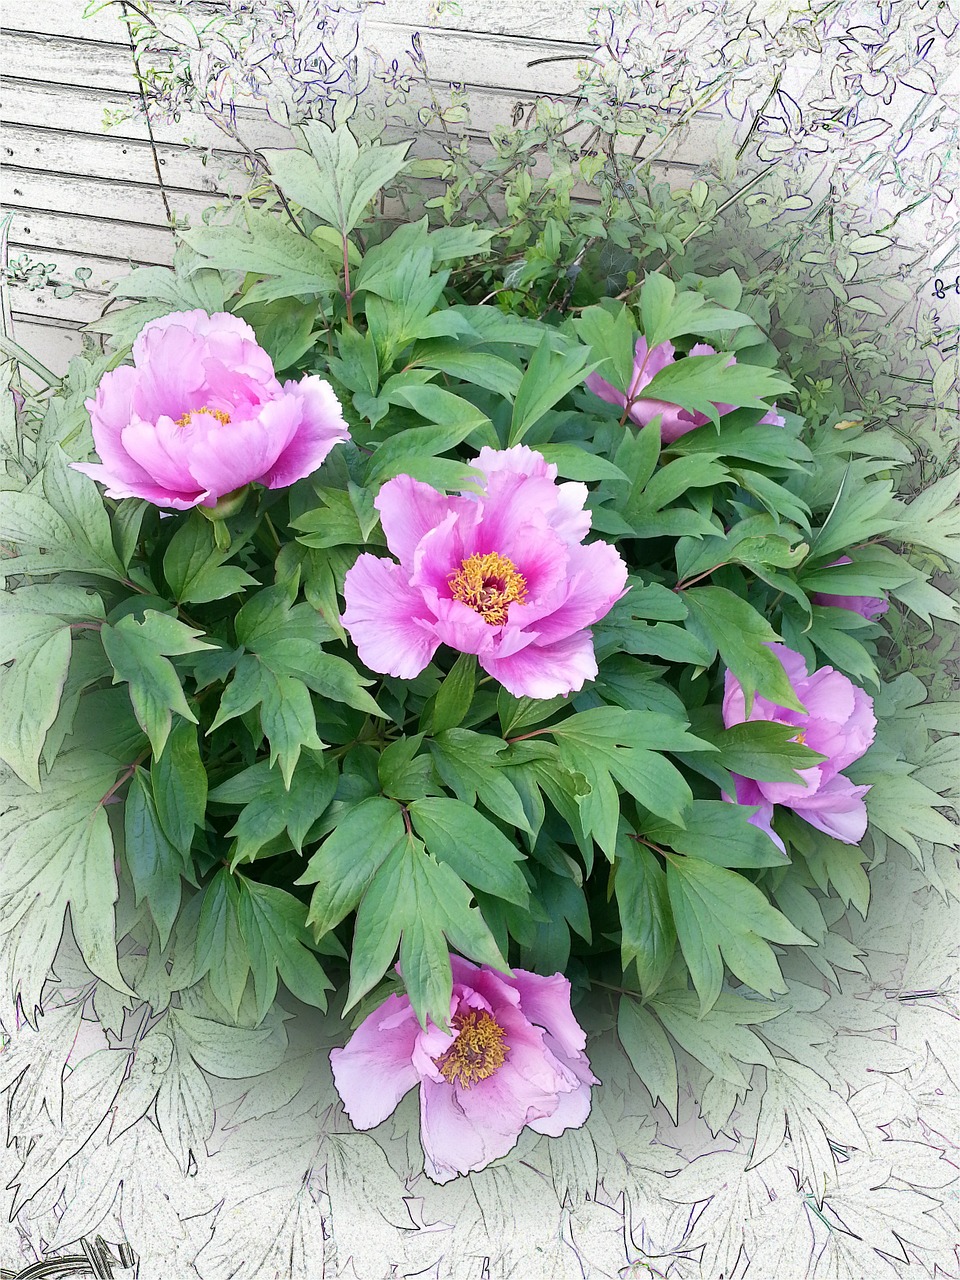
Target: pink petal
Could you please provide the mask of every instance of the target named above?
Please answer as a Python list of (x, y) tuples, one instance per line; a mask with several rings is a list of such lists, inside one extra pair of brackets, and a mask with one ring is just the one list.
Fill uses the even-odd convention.
[(552, 481), (557, 479), (557, 468), (555, 464), (548, 464), (542, 454), (521, 443), (504, 450), (497, 450), (487, 446), (482, 447), (476, 459), (472, 465), (483, 472), (488, 479), (496, 473), (505, 472), (526, 477), (545, 477)]
[(865, 834), (867, 827), (867, 813), (863, 798), (870, 788), (865, 785), (856, 785), (842, 775), (838, 775), (806, 802), (793, 804), (794, 811), (809, 824), (844, 843), (857, 845)]
[(466, 1115), (461, 1102), (466, 1093), (458, 1091), (446, 1081), (439, 1083), (424, 1078), (420, 1088), (420, 1133), (425, 1159), (424, 1165), (427, 1176), (437, 1183), (445, 1183), (460, 1175), (480, 1170), (512, 1149), (523, 1126), (519, 1125), (513, 1133), (504, 1133), (486, 1126), (478, 1126), (473, 1118)]
[(514, 696), (547, 699), (579, 691), (587, 681), (596, 679), (597, 667), (591, 635), (584, 630), (544, 648), (533, 644), (507, 657), (481, 657), (479, 664)]
[(385, 482), (373, 504), (380, 513), (381, 523), (390, 550), (406, 567), (412, 567), (414, 553), (421, 540), (453, 511), (459, 509), (459, 504), (429, 486), (406, 475), (402, 475)]
[(724, 801), (737, 803), (746, 806), (758, 806), (758, 812), (747, 816), (748, 822), (764, 832), (775, 843), (782, 853), (787, 853), (782, 840), (772, 828), (773, 804), (766, 799), (756, 781), (734, 774), (736, 793), (736, 800), (731, 802), (731, 797), (723, 795)]
[(479, 613), (460, 601), (441, 598), (428, 588), (423, 594), (437, 618), (432, 630), (438, 640), (459, 652), (480, 655), (494, 652), (497, 629), (487, 624)]
[(336, 1088), (354, 1127), (363, 1130), (375, 1127), (394, 1111), (400, 1100), (420, 1079), (412, 1060), (420, 1026), (406, 996), (391, 995), (381, 1006), (365, 1018), (344, 1047), (331, 1049), (330, 1060)]
[(280, 454), (270, 471), (258, 478), (259, 482), (272, 489), (285, 487), (313, 473), (321, 464), (336, 444), (349, 439), (349, 429), (342, 415), (341, 407), (329, 383), (311, 374), (297, 383), (289, 381), (284, 385), (284, 393), (302, 401), (301, 420), (294, 436)]
[(99, 464), (88, 464), (70, 463), (71, 467), (105, 485), (107, 496), (120, 499), (130, 497), (142, 498), (160, 507), (170, 507), (181, 510), (193, 508), (210, 495), (205, 491), (193, 494), (173, 493), (146, 480), (129, 482), (112, 474), (110, 469)]
[(421, 593), (410, 587), (404, 570), (393, 562), (364, 552), (346, 574), (344, 588), (346, 606), (341, 620), (356, 645), (360, 658), (370, 670), (408, 679), (414, 678), (428, 665), (440, 642), (433, 632), (435, 621), (430, 615)]
[(191, 428), (180, 428), (168, 417), (163, 417), (155, 425), (136, 418), (122, 432), (122, 444), (127, 453), (151, 478), (153, 482), (170, 492), (183, 495), (196, 494), (207, 489), (206, 485), (197, 481), (190, 469), (190, 451), (185, 433)]
[(520, 1007), (525, 1017), (546, 1030), (556, 1039), (564, 1054), (577, 1057), (586, 1046), (586, 1035), (573, 1016), (571, 1005), (571, 983), (560, 972), (547, 976), (515, 968), (512, 982), (520, 996)]
[(606, 615), (612, 607), (625, 593), (627, 566), (613, 546), (601, 541), (585, 546), (570, 547), (566, 581), (550, 600), (550, 613), (542, 608), (511, 610), (510, 620), (524, 626), (535, 622), (539, 646), (549, 645), (591, 625)]
[(222, 424), (208, 415), (202, 415), (206, 420), (190, 440), (190, 469), (197, 481), (218, 497), (231, 492), (270, 472), (279, 457), (294, 438), (301, 422), (302, 406), (297, 396), (283, 395), (278, 399), (268, 402), (259, 407), (255, 418)]
[(585, 380), (585, 386), (605, 402), (621, 408), (626, 405), (626, 397), (624, 393), (619, 391), (610, 383), (594, 371)]
[(424, 589), (428, 588), (444, 599), (451, 599), (450, 578), (459, 571), (463, 562), (472, 552), (472, 528), (479, 515), (479, 509), (474, 503), (472, 509), (463, 515), (454, 510), (448, 510), (437, 524), (426, 532), (416, 545), (411, 558), (402, 562), (410, 571), (411, 585)]

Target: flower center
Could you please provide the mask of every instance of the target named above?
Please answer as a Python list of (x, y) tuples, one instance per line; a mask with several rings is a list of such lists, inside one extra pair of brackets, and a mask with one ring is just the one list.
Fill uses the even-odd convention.
[(791, 740), (800, 745), (805, 745), (805, 730), (799, 730), (793, 737)]
[(480, 614), (486, 623), (492, 626), (503, 625), (507, 620), (510, 603), (524, 603), (527, 593), (526, 580), (509, 558), (494, 552), (483, 554), (475, 554), (462, 561), (460, 570), (450, 576), (450, 584), (453, 598), (466, 604)]
[(473, 1084), (490, 1076), (502, 1065), (510, 1046), (503, 1044), (504, 1031), (490, 1014), (482, 1010), (471, 1010), (461, 1015), (455, 1015), (451, 1022), (460, 1033), (453, 1045), (434, 1061), (444, 1078), (452, 1084), (458, 1083), (468, 1090)]
[(224, 425), (229, 424), (231, 421), (229, 414), (222, 410), (213, 409), (207, 406), (203, 406), (196, 409), (188, 411), (175, 421), (175, 425), (182, 427), (190, 426), (192, 418), (196, 415), (205, 414), (211, 416)]

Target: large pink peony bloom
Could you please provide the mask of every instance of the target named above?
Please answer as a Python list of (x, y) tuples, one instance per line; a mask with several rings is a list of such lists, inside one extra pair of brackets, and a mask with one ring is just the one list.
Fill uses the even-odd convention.
[(555, 484), (557, 468), (527, 446), (519, 445), (504, 451), (483, 448), (473, 465), (484, 474), (484, 493), (449, 497), (405, 475), (385, 483), (376, 501), (388, 546), (400, 563), (363, 553), (345, 576), (343, 621), (363, 661), (371, 670), (411, 679), (425, 668), (441, 643), (477, 656), (480, 665), (512, 694), (544, 699), (578, 690), (598, 672), (589, 628), (623, 595), (628, 568), (614, 548), (602, 542), (582, 545), (592, 517), (582, 509), (588, 492), (582, 483)]
[(785, 848), (771, 827), (774, 803), (789, 807), (808, 823), (844, 843), (857, 844), (866, 831), (867, 817), (863, 797), (870, 787), (853, 785), (840, 771), (861, 757), (874, 740), (876, 724), (871, 697), (832, 667), (819, 668), (809, 676), (802, 656), (782, 645), (772, 644), (768, 646), (780, 661), (805, 712), (798, 712), (756, 696), (749, 717), (745, 713), (745, 696), (738, 680), (727, 670), (722, 716), (726, 727), (747, 721), (767, 720), (797, 727), (796, 739), (827, 758), (821, 764), (799, 772), (800, 782), (760, 782), (735, 775), (737, 803), (761, 806), (749, 821), (767, 832), (780, 848)]
[(591, 1108), (590, 1087), (598, 1082), (583, 1051), (587, 1040), (570, 1009), (570, 982), (559, 973), (548, 977), (517, 969), (512, 978), (451, 955), (454, 982), (450, 1010), (452, 1036), (430, 1023), (422, 1030), (407, 996), (392, 995), (362, 1022), (344, 1048), (331, 1050), (330, 1056), (336, 1087), (352, 1123), (361, 1131), (381, 1124), (410, 1089), (419, 1084), (422, 1141), (427, 1175), (439, 1184), (483, 1167), (511, 1150), (525, 1125), (551, 1137), (583, 1124)]
[(219, 499), (255, 480), (269, 488), (283, 488), (315, 471), (336, 443), (350, 438), (338, 401), (329, 383), (313, 375), (279, 384), (269, 355), (257, 344), (253, 328), (234, 315), (196, 310), (167, 315), (146, 324), (133, 343), (134, 366), (121, 366), (103, 376), (94, 399), (86, 401), (100, 464), (74, 464), (78, 470), (105, 484), (111, 498), (140, 497), (164, 508), (214, 507)]
[[(813, 603), (822, 606), (844, 608), (857, 613), (866, 619), (873, 620), (887, 612), (889, 608), (889, 600), (885, 597), (873, 597), (846, 595), (837, 595), (820, 592), (813, 592), (810, 597)], [(827, 568), (854, 563), (849, 556), (844, 556), (832, 562)]]
[[(638, 426), (648, 426), (658, 414), (661, 419), (661, 439), (666, 445), (711, 420), (700, 411), (689, 411), (669, 402), (638, 396), (639, 392), (653, 380), (654, 376), (675, 361), (675, 348), (671, 342), (665, 341), (648, 351), (645, 337), (641, 335), (636, 342), (633, 374), (630, 389), (632, 403), (627, 417)], [(627, 404), (627, 396), (597, 374), (593, 373), (587, 377), (585, 385), (606, 402), (624, 408)], [(775, 404), (759, 421), (764, 424), (784, 426), (784, 419), (778, 415)], [(718, 354), (710, 344), (698, 343), (691, 348), (689, 356), (698, 356)], [(720, 415), (730, 412), (735, 406), (715, 402), (715, 407)], [(732, 355), (728, 363), (737, 363)]]

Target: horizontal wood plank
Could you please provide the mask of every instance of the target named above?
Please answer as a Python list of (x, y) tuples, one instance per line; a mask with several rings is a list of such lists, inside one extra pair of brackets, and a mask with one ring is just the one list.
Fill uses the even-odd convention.
[(61, 376), (65, 373), (70, 360), (82, 352), (83, 341), (77, 326), (66, 322), (56, 323), (41, 321), (31, 314), (13, 312), (14, 339), (33, 355), (54, 374)]
[[(430, 77), (438, 82), (478, 85), (537, 93), (573, 93), (578, 83), (575, 61), (569, 61), (571, 54), (589, 54), (588, 50), (559, 41), (542, 41), (448, 30), (425, 29), (420, 33)], [(137, 88), (129, 48), (123, 45), (12, 31), (4, 33), (4, 56), (7, 64), (22, 70), (22, 77), (56, 83), (135, 92)], [(368, 44), (389, 63), (396, 58), (403, 68), (409, 66), (408, 54), (414, 28), (372, 24)]]
[[(594, 47), (590, 37), (591, 7), (583, 3), (558, 4), (553, 0), (498, 0), (494, 5), (488, 0), (458, 0), (457, 5), (447, 5), (442, 13), (436, 15), (433, 0), (383, 0), (369, 4), (364, 20), (370, 25), (393, 25), (421, 29), (431, 28), (579, 43)], [(5, 13), (3, 26), (17, 31), (59, 35), (121, 43), (128, 43), (127, 29), (119, 4), (108, 4), (89, 17), (83, 17), (83, 5), (76, 3), (52, 3), (48, 0), (18, 0), (16, 7)], [(197, 5), (198, 15), (214, 7)]]
[(124, 261), (169, 265), (173, 260), (174, 240), (172, 230), (130, 222), (119, 222), (106, 218), (93, 219), (74, 214), (26, 208), (9, 210), (12, 215), (9, 236), (11, 252), (24, 250), (45, 260), (57, 261), (56, 254), (61, 250), (71, 253), (94, 253)]

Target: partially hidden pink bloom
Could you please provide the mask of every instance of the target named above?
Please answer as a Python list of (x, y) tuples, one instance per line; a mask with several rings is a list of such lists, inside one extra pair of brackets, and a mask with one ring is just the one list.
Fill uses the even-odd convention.
[(99, 463), (72, 465), (107, 486), (108, 497), (141, 497), (163, 508), (215, 507), (218, 499), (255, 481), (269, 488), (283, 488), (315, 471), (336, 443), (350, 438), (338, 401), (329, 383), (314, 375), (280, 385), (269, 356), (257, 343), (253, 328), (234, 315), (197, 310), (170, 314), (146, 324), (133, 343), (133, 366), (122, 366), (103, 375), (95, 397), (87, 401)]
[[(709, 418), (701, 412), (687, 410), (673, 403), (637, 395), (665, 368), (676, 361), (675, 348), (671, 342), (664, 341), (648, 351), (645, 337), (641, 334), (636, 341), (633, 373), (630, 386), (631, 402), (627, 417), (638, 426), (648, 426), (659, 414), (662, 443), (671, 443), (683, 435), (709, 422)], [(627, 396), (597, 374), (593, 373), (587, 377), (585, 385), (606, 402), (622, 408), (627, 407)], [(759, 421), (763, 424), (785, 426), (785, 420), (777, 413), (775, 404)], [(716, 355), (715, 349), (708, 344), (698, 343), (691, 348), (689, 356)], [(729, 413), (735, 406), (722, 403), (714, 403), (719, 415)], [(736, 364), (735, 357), (731, 356), (727, 364)]]
[(871, 697), (832, 667), (820, 667), (808, 676), (803, 656), (780, 644), (768, 645), (782, 665), (798, 699), (807, 710), (800, 713), (755, 695), (750, 715), (746, 715), (743, 688), (730, 671), (726, 671), (723, 716), (725, 727), (749, 721), (766, 720), (797, 727), (796, 739), (827, 758), (822, 763), (799, 772), (797, 782), (761, 782), (735, 775), (737, 803), (761, 806), (749, 820), (768, 834), (783, 851), (784, 845), (771, 826), (774, 804), (784, 805), (813, 826), (844, 843), (857, 844), (866, 832), (867, 818), (863, 797), (870, 788), (854, 784), (840, 772), (862, 756), (874, 740), (876, 723)]
[[(812, 603), (822, 606), (848, 609), (871, 621), (886, 613), (889, 608), (889, 602), (886, 596), (876, 597), (845, 595), (837, 595), (820, 592), (813, 592), (810, 597)], [(830, 568), (854, 563), (850, 557), (844, 555), (826, 567)]]
[(427, 1175), (439, 1184), (483, 1167), (511, 1150), (525, 1126), (552, 1137), (583, 1124), (590, 1112), (590, 1087), (597, 1083), (584, 1052), (586, 1037), (570, 1010), (570, 982), (558, 973), (548, 977), (517, 969), (511, 978), (452, 954), (453, 988), (450, 1009), (451, 1035), (429, 1022), (422, 1029), (407, 996), (392, 995), (362, 1022), (346, 1045), (329, 1053), (336, 1087), (352, 1123), (361, 1131), (381, 1124), (411, 1088), (420, 1085), (421, 1136)]
[(449, 497), (405, 474), (386, 482), (375, 501), (389, 548), (400, 563), (363, 553), (345, 576), (343, 621), (364, 663), (373, 671), (410, 679), (426, 668), (440, 644), (477, 656), (480, 665), (514, 695), (544, 699), (581, 689), (598, 672), (589, 626), (602, 618), (624, 593), (628, 567), (614, 548), (603, 542), (582, 544), (592, 517), (583, 509), (588, 490), (580, 483), (556, 483), (557, 467), (524, 445), (505, 450), (482, 449), (473, 466), (483, 474), (483, 493)]

